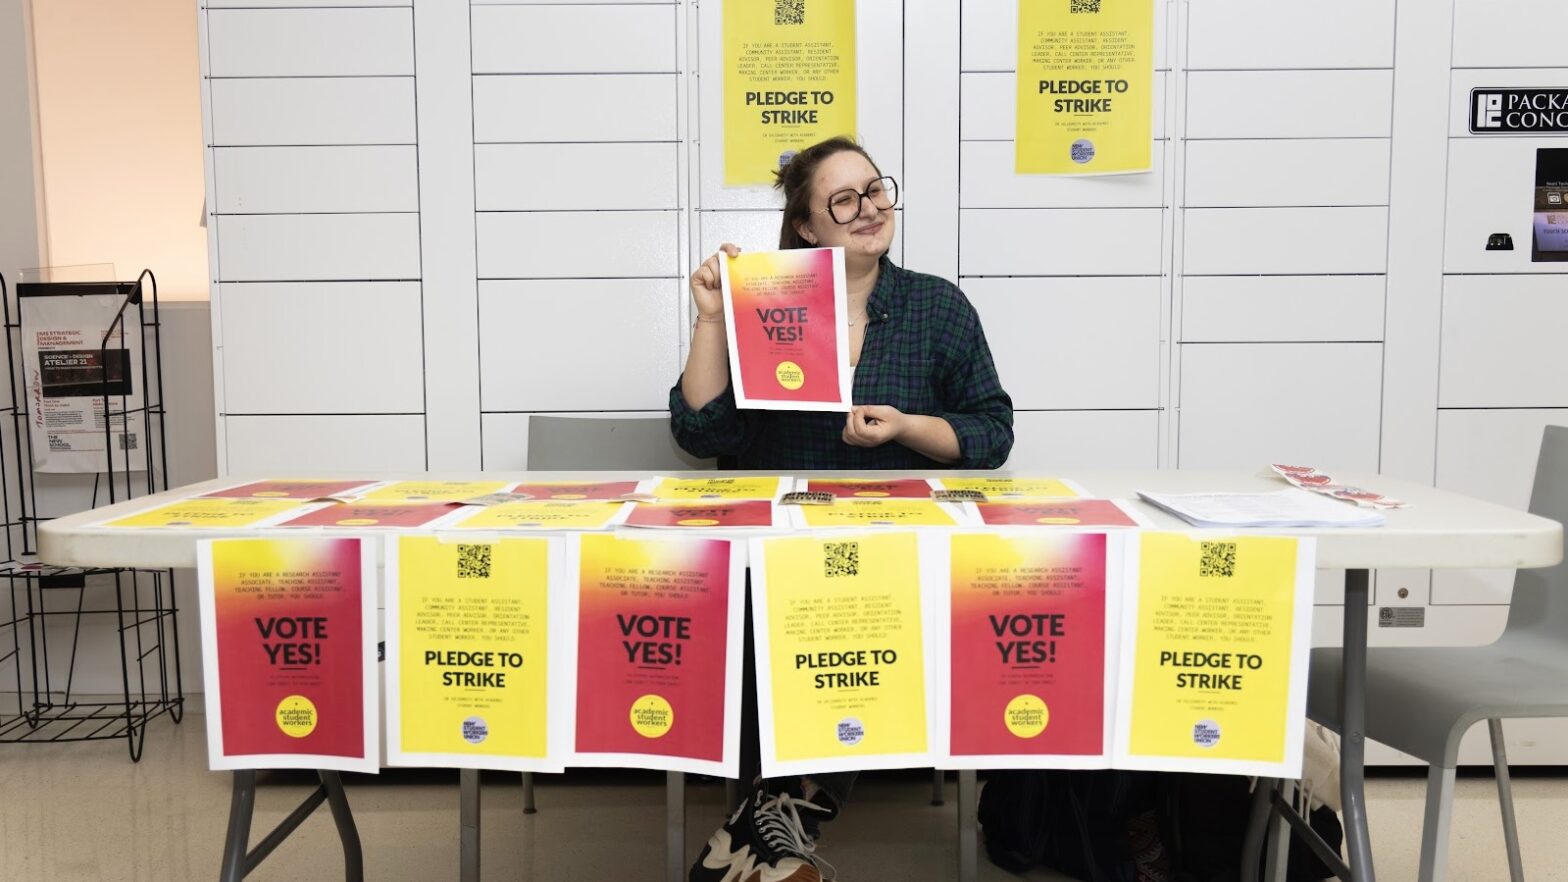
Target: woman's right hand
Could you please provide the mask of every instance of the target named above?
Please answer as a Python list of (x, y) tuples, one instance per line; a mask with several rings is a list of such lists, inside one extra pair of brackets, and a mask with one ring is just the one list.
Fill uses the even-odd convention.
[(690, 281), (690, 289), (699, 316), (711, 317), (723, 315), (723, 304), (719, 262), (722, 254), (732, 258), (740, 255), (740, 248), (730, 243), (724, 243), (720, 248), (720, 252), (716, 253), (703, 263), (692, 275)]

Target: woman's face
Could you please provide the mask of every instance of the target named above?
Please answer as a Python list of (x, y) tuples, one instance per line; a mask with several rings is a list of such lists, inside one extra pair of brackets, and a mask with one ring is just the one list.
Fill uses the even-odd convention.
[[(878, 209), (869, 198), (859, 199), (860, 215), (847, 224), (838, 224), (828, 211), (829, 198), (844, 191), (862, 192), (881, 176), (874, 166), (857, 151), (843, 150), (831, 155), (820, 163), (813, 177), (810, 205), (812, 213), (808, 220), (799, 225), (798, 230), (808, 243), (821, 247), (844, 247), (847, 261), (858, 263), (874, 262), (890, 250), (895, 226), (895, 211), (891, 209)], [(840, 217), (854, 212), (840, 209)]]

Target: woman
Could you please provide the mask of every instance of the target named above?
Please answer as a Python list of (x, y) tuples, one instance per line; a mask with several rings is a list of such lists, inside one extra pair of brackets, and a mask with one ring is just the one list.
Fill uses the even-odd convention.
[[(778, 174), (776, 186), (785, 196), (779, 248), (836, 247), (844, 248), (854, 402), (850, 414), (737, 409), (731, 386), (719, 269), (721, 256), (737, 256), (740, 250), (728, 242), (692, 275), (689, 286), (698, 312), (685, 370), (670, 394), (671, 430), (680, 447), (697, 457), (719, 457), (741, 469), (793, 471), (956, 468), (991, 469), (1005, 463), (1013, 443), (1011, 398), (1002, 390), (976, 311), (953, 283), (897, 267), (887, 257), (896, 224), (897, 187), (853, 140), (839, 136), (801, 151)], [(817, 882), (821, 877), (814, 847), (816, 822), (835, 816), (855, 778), (851, 773), (764, 784), (711, 838), (690, 872), (690, 882)]]

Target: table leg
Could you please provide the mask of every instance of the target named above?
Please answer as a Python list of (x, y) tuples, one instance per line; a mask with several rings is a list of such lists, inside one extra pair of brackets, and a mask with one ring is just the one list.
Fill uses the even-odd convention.
[(524, 815), (537, 813), (535, 794), (535, 782), (533, 773), (526, 772), (521, 773), (523, 797), (523, 811)]
[(1364, 748), (1367, 639), (1367, 611), (1369, 600), (1369, 570), (1353, 569), (1346, 572), (1344, 604), (1342, 695), (1341, 717), (1342, 727), (1340, 782), (1348, 860), (1354, 882), (1376, 882), (1367, 818), (1364, 775)]
[(480, 882), (480, 771), (475, 769), (461, 769), (460, 775), (460, 882)]
[(339, 773), (331, 770), (319, 770), (318, 774), (326, 793), (326, 798), (339, 834), (345, 857), (345, 877), (348, 882), (363, 882), (363, 852), (356, 825), (353, 819)]
[(1239, 878), (1244, 882), (1259, 882), (1259, 869), (1262, 859), (1266, 834), (1273, 816), (1270, 795), (1278, 780), (1259, 776), (1255, 782), (1250, 809), (1248, 825), (1244, 837)]
[(958, 830), (959, 834), (958, 851), (958, 882), (976, 882), (978, 875), (978, 830), (977, 815), (978, 799), (976, 770), (960, 770), (958, 774)]
[(686, 817), (685, 794), (685, 773), (667, 771), (666, 794), (666, 882), (682, 882), (686, 879), (685, 844), (685, 825)]
[(229, 819), (220, 873), (220, 882), (240, 882), (244, 879), (251, 824), (255, 800), (256, 774), (255, 770), (240, 770), (233, 773), (233, 786)]

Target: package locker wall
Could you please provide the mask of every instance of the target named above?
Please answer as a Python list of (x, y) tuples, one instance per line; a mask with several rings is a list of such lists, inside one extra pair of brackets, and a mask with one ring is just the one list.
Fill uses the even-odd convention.
[[(1017, 3), (970, 0), (940, 9), (906, 0), (858, 0), (859, 136), (905, 192), (893, 259), (958, 280), (981, 314), (1018, 415), (1013, 468), (1233, 466), (1289, 457), (1328, 468), (1394, 471), (1523, 507), (1540, 426), (1568, 418), (1563, 388), (1561, 264), (1530, 264), (1528, 250), (1485, 252), (1480, 240), (1504, 230), (1525, 244), (1534, 149), (1568, 143), (1556, 137), (1472, 137), (1464, 124), (1472, 85), (1568, 85), (1557, 36), (1568, 29), (1568, 10), (1550, 0), (1439, 0), (1440, 11), (1384, 0), (1298, 5), (1227, 0), (1157, 1), (1153, 172), (1094, 181), (1013, 175)], [(234, 473), (316, 468), (523, 468), (531, 413), (661, 415), (689, 335), (685, 276), (722, 241), (769, 249), (776, 239), (779, 196), (767, 188), (722, 187), (721, 2), (438, 3), (434, 0), (207, 0), (201, 9), (221, 469)], [(1434, 604), (1429, 632), (1373, 634), (1386, 642), (1486, 640), (1500, 628), (1509, 573), (1380, 574), (1377, 603)], [(1442, 234), (1412, 243), (1393, 261), (1395, 194), (1442, 218)], [(1446, 130), (1446, 177), (1394, 188), (1403, 156), (1429, 161), (1435, 146), (1395, 134)], [(1320, 591), (1320, 631), (1331, 630), (1338, 583), (1329, 575)], [(1412, 264), (1441, 273), (1442, 285), (1398, 282)], [(1447, 94), (1442, 115), (1396, 95)], [(1431, 386), (1435, 407), (1409, 407), (1408, 390)], [(1441, 52), (1441, 69), (1414, 61)]]

